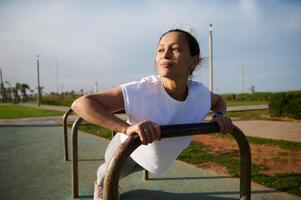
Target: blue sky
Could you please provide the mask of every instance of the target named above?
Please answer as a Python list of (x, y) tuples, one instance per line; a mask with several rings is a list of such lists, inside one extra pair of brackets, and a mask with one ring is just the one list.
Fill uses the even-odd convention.
[(219, 93), (241, 92), (240, 69), (243, 64), (244, 70), (244, 90), (248, 91), (253, 84), (257, 91), (278, 91), (301, 90), (301, 1), (285, 0), (231, 0), (219, 1), (215, 0), (157, 1), (78, 1), (33, 1), (0, 1), (0, 67), (3, 73), (4, 80), (13, 84), (17, 82), (28, 83), (32, 88), (36, 88), (36, 55), (40, 54), (40, 63), (41, 85), (45, 87), (45, 91), (80, 90), (90, 91), (97, 80), (100, 89), (113, 87), (125, 82), (136, 80), (148, 75), (156, 73), (154, 62), (156, 46), (160, 35), (168, 29), (179, 28), (190, 31), (195, 35), (200, 44), (202, 55), (206, 60), (195, 73), (194, 78), (208, 85), (208, 69), (206, 59), (208, 55), (208, 24), (213, 23), (214, 63), (214, 90)]

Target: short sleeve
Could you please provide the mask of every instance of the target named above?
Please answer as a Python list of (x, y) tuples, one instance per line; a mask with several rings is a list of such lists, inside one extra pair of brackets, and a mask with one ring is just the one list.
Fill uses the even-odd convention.
[(131, 82), (129, 83), (128, 83), (120, 85), (122, 91), (124, 102), (125, 111), (128, 116), (131, 112), (131, 108), (130, 103), (131, 102), (133, 101), (132, 94), (133, 96), (133, 92), (131, 92), (131, 89), (135, 83), (136, 82)]

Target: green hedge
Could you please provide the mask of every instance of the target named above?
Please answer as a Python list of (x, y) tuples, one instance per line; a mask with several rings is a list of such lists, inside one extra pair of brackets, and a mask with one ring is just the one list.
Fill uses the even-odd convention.
[(287, 117), (297, 119), (301, 119), (301, 91), (291, 91), (293, 92), (288, 92), (276, 93), (272, 94), (269, 102), (270, 112), (272, 116), (279, 117)]
[(255, 93), (241, 93), (237, 94), (233, 93), (225, 94), (222, 95), (225, 100), (228, 101), (268, 101), (273, 93), (271, 92), (257, 92)]
[(67, 106), (71, 106), (74, 100), (81, 96), (82, 95), (78, 95), (72, 94), (67, 95), (61, 94), (63, 95), (58, 95), (50, 94), (52, 95), (47, 95), (42, 97), (42, 104), (50, 105)]

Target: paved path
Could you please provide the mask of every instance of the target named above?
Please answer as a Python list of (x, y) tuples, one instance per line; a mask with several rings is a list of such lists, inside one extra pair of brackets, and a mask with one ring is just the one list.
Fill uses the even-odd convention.
[(35, 104), (27, 103), (20, 103), (19, 105), (30, 107), (43, 109), (47, 110), (51, 110), (60, 111), (66, 112), (70, 107), (65, 106), (61, 106), (47, 105), (43, 105), (39, 106)]
[[(278, 121), (256, 120), (250, 120), (246, 121), (234, 121), (234, 124), (238, 126), (246, 135), (272, 139), (283, 140), (294, 141), (301, 142), (301, 121), (296, 121), (288, 122)], [(267, 109), (269, 107), (266, 105), (257, 105), (255, 106), (246, 106), (228, 107), (228, 111), (234, 111), (263, 109)], [(61, 111), (67, 111), (70, 107), (58, 106), (41, 105), (40, 108), (45, 109)], [(37, 105), (33, 104), (20, 104), (26, 106), (37, 107)], [(124, 115), (119, 115), (117, 116), (125, 120), (126, 116)], [(12, 121), (8, 122), (4, 122), (0, 120), (0, 124), (7, 123), (15, 123)], [(70, 119), (74, 119), (74, 117), (70, 117)], [(57, 119), (60, 120), (62, 119)]]
[[(227, 111), (239, 111), (256, 110), (267, 110), (269, 108), (268, 105), (251, 105), (249, 106), (229, 106), (227, 107)], [(20, 105), (31, 107), (37, 108), (50, 110), (63, 111), (67, 111), (70, 107), (65, 106), (61, 106), (45, 105), (41, 105), (40, 107), (35, 104), (25, 103), (21, 103)]]
[[(63, 161), (63, 147), (61, 127), (57, 127), (44, 125), (43, 127), (0, 127), (0, 200), (7, 200), (17, 199), (28, 200), (58, 200), (71, 199), (71, 165), (70, 161)], [(175, 162), (167, 173), (159, 176), (150, 175), (150, 181), (142, 181), (142, 172), (137, 172), (121, 180), (120, 184), (122, 188), (121, 193), (121, 200), (151, 200), (155, 199), (166, 200), (181, 200), (185, 199), (190, 200), (202, 199), (207, 200), (227, 200), (238, 199), (239, 193), (239, 179), (226, 176), (221, 176), (212, 171), (202, 170), (181, 162)], [(93, 184), (97, 167), (101, 163), (108, 141), (91, 135), (80, 132), (79, 137), (79, 177), (80, 183), (79, 187), (80, 199), (92, 199), (93, 189)], [(295, 200), (301, 198), (253, 184), (252, 187), (252, 200)]]
[(247, 106), (227, 106), (227, 110), (228, 112), (237, 111), (242, 111), (257, 110), (265, 110), (269, 109), (269, 106), (267, 105), (249, 105)]
[[(38, 125), (61, 125), (63, 120), (62, 117), (55, 116), (52, 116), (48, 117), (42, 117), (34, 118), (36, 117), (30, 118), (11, 119), (0, 119), (0, 126), (13, 126)], [(76, 117), (75, 115), (70, 115), (68, 118), (68, 123), (73, 123)]]
[(285, 140), (292, 141), (301, 142), (301, 121), (293, 121), (287, 122), (283, 121), (279, 121), (257, 120), (251, 120), (249, 121), (234, 121), (234, 124), (242, 130), (246, 135), (250, 136), (254, 136), (263, 138), (267, 138), (279, 140)]

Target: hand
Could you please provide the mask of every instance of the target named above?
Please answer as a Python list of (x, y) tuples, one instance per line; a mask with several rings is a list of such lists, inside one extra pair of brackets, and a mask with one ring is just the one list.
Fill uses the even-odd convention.
[(212, 119), (212, 122), (217, 122), (220, 129), (220, 132), (225, 133), (229, 133), (233, 131), (233, 126), (231, 118), (226, 116), (217, 116)]
[(130, 126), (125, 129), (125, 134), (130, 136), (130, 135), (134, 134), (138, 134), (143, 145), (146, 145), (153, 142), (154, 140), (158, 140), (160, 139), (161, 131), (160, 127), (156, 123), (149, 121), (141, 121), (143, 122), (139, 122)]

